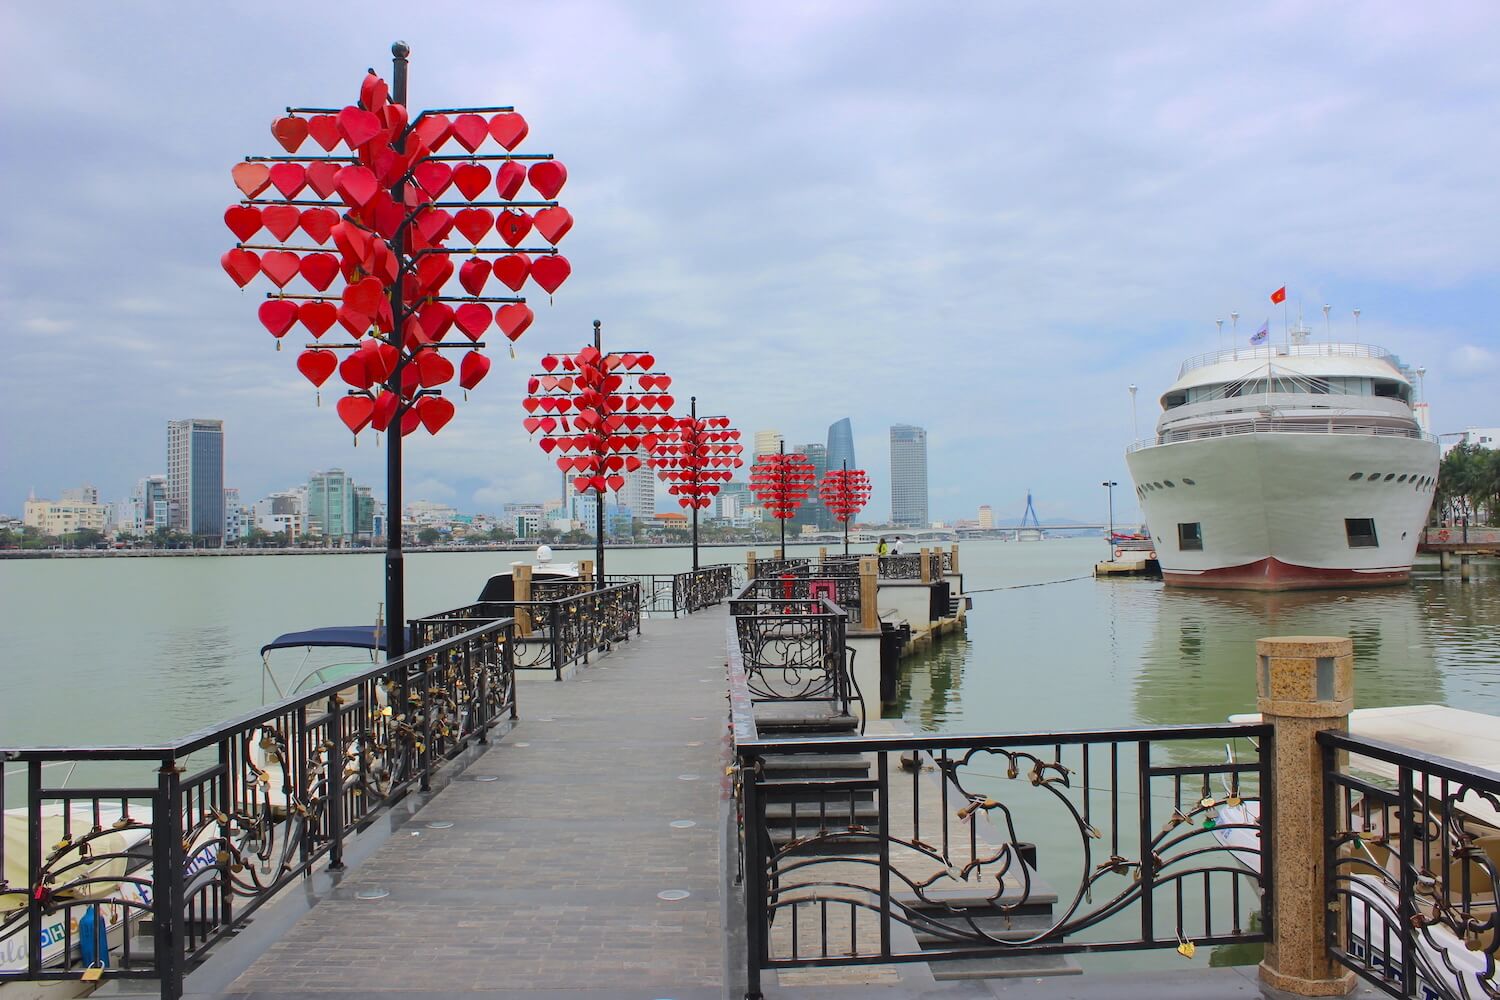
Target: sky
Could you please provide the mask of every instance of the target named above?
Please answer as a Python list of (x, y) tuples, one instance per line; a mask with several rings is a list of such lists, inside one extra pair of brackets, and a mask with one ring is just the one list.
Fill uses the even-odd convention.
[[(166, 421), (195, 416), (226, 421), (226, 480), (247, 502), (336, 466), (383, 494), (384, 458), (368, 431), (355, 446), (324, 393), (324, 406), (254, 316), (265, 281), (238, 290), (218, 264), (234, 241), (221, 216), (238, 197), (229, 169), (245, 155), (278, 153), (268, 127), (284, 106), (352, 104), (366, 66), (388, 74), (391, 41), (411, 44), (411, 108), (513, 104), (531, 124), (523, 151), (554, 152), (570, 172), (560, 199), (577, 220), (561, 247), (574, 271), (510, 354), (492, 348), (493, 370), (440, 435), (407, 438), (405, 494), (482, 512), (556, 493), (558, 474), (520, 426), (525, 381), (542, 353), (578, 350), (600, 318), (608, 347), (652, 350), (677, 393), (753, 432), (775, 428), (793, 444), (824, 440), (828, 424), (847, 415), (875, 489), (867, 516), (889, 515), (889, 425), (908, 422), (928, 429), (931, 516), (957, 520), (990, 503), (999, 517), (1019, 517), (1030, 489), (1042, 518), (1102, 519), (1105, 479), (1129, 483), (1123, 448), (1154, 425), (1160, 395), (1185, 357), (1228, 345), (1233, 310), (1241, 339), (1282, 312), (1267, 299), (1280, 284), (1320, 335), (1327, 302), (1335, 338), (1352, 336), (1352, 309), (1360, 308), (1359, 336), (1422, 366), (1436, 432), (1500, 424), (1500, 342), (1493, 306), (1500, 288), (1499, 8), (1487, 2), (1109, 6), (880, 2), (630, 3), (98, 4), (5, 4), (0, 99), (6, 136), (0, 158), (0, 308), (9, 349), (0, 371), (0, 512), (88, 481), (108, 499), (126, 498), (138, 477), (165, 471)], [(1116, 490), (1117, 518), (1133, 515), (1129, 485)]]

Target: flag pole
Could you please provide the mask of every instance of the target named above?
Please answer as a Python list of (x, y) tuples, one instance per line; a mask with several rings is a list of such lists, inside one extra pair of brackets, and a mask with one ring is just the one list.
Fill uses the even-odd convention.
[(1284, 310), (1284, 341), (1289, 346), (1289, 308), (1288, 299), (1284, 291), (1287, 286), (1284, 281), (1282, 288), (1283, 292), (1282, 302)]

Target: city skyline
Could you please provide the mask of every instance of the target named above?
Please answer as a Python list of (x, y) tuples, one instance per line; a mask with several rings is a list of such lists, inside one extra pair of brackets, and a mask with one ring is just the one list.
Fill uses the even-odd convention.
[[(570, 37), (569, 52), (596, 72), (557, 79), (554, 45), (498, 54), (488, 42), (503, 13), (434, 10), (412, 42), (414, 105), (463, 103), (478, 89), (519, 108), (571, 169), (569, 253), (577, 272), (555, 305), (539, 300), (534, 325), (436, 439), (419, 430), (406, 449), (406, 491), (482, 509), (549, 495), (556, 471), (519, 428), (524, 381), (541, 353), (580, 347), (597, 315), (616, 342), (650, 347), (684, 390), (708, 397), (741, 428), (781, 426), (791, 441), (814, 441), (831, 418), (848, 415), (875, 487), (872, 509), (890, 504), (884, 428), (906, 418), (930, 429), (933, 518), (968, 516), (984, 501), (1009, 514), (1030, 486), (1050, 514), (1098, 519), (1100, 479), (1121, 480), (1133, 423), (1147, 434), (1181, 360), (1303, 314), (1318, 338), (1359, 336), (1428, 369), (1422, 387), (1440, 434), (1497, 423), (1486, 389), (1500, 371), (1488, 309), (1500, 282), (1486, 222), (1500, 200), (1483, 167), (1500, 153), (1488, 115), (1500, 88), (1485, 72), (1500, 13), (1479, 7), (1438, 16), (1403, 6), (1102, 14), (1083, 27), (1010, 9), (927, 14), (880, 1), (847, 9), (774, 4), (751, 12), (703, 8), (665, 20), (643, 11), (567, 1), (535, 13), (538, 37)], [(259, 30), (255, 14), (230, 7), (172, 13), (102, 9), (81, 20), (23, 7), (10, 13), (16, 75), (30, 84), (10, 119), (29, 146), (2, 167), (21, 199), (0, 225), (12, 257), (0, 294), (20, 348), (0, 378), (5, 460), (0, 509), (18, 511), (30, 489), (49, 496), (86, 477), (117, 498), (159, 467), (159, 422), (182, 413), (213, 414), (235, 430), (228, 480), (253, 497), (304, 469), (342, 467), (362, 483), (383, 484), (383, 458), (368, 437), (358, 446), (288, 366), (216, 263), (232, 238), (220, 220), (234, 193), (227, 170), (246, 150), (266, 148), (265, 121), (286, 102), (350, 100), (349, 68), (377, 63), (401, 29), (400, 9), (376, 3), (354, 31), (333, 10), (299, 9), (306, 30), (274, 47), (226, 48), (220, 41)], [(131, 248), (81, 282), (73, 272), (77, 231), (130, 233)], [(625, 119), (599, 115), (601, 78), (655, 110)], [(820, 220), (774, 257), (747, 248), (783, 244), (786, 217), (817, 204)], [(767, 144), (801, 151), (796, 171), (770, 173), (752, 166)], [(892, 412), (894, 401), (920, 394), (945, 400), (930, 413)], [(963, 155), (889, 155), (893, 134), (920, 150), (963, 149)], [(896, 202), (911, 254), (892, 254)], [(161, 116), (195, 123), (190, 138), (159, 127)], [(769, 108), (750, 125), (722, 108)], [(1266, 296), (1286, 284), (1287, 316)], [(680, 69), (661, 75), (643, 47)], [(56, 407), (56, 386), (67, 383), (73, 404)], [(1280, 151), (1274, 176), (1263, 167), (1268, 148)], [(1060, 439), (1075, 460), (1052, 461)], [(69, 137), (92, 136), (86, 157)]]

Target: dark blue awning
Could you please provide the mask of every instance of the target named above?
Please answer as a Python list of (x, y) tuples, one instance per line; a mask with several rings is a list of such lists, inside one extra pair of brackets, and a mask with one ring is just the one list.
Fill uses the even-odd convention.
[[(293, 647), (341, 647), (365, 649), (386, 649), (384, 627), (365, 626), (340, 626), (326, 627), (284, 634), (261, 648), (263, 657), (269, 650)], [(411, 636), (408, 631), (408, 645)]]

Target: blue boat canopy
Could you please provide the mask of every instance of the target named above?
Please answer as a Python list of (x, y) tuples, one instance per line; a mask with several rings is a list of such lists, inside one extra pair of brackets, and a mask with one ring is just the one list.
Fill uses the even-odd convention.
[[(341, 647), (384, 650), (386, 646), (384, 628), (368, 625), (355, 626), (334, 626), (289, 633), (280, 636), (261, 648), (262, 657), (271, 650), (294, 647)], [(408, 645), (411, 636), (408, 631)]]

